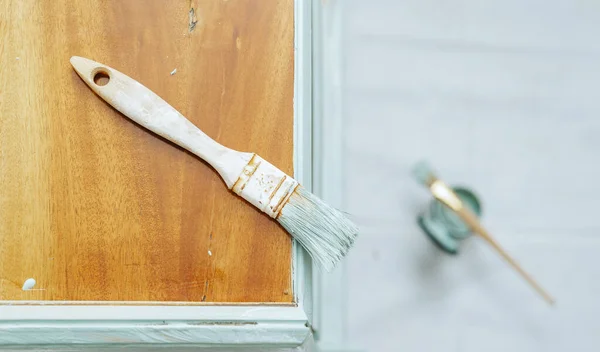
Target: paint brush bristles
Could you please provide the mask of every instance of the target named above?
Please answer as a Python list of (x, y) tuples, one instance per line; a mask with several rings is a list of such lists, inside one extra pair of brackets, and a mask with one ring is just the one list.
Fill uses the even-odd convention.
[(425, 161), (418, 162), (413, 168), (412, 173), (417, 181), (427, 187), (428, 187), (437, 179), (434, 174), (432, 169)]
[(350, 250), (358, 233), (358, 228), (339, 211), (328, 205), (301, 186), (298, 186), (281, 212), (277, 220), (309, 253), (313, 259), (319, 263), (328, 271), (332, 270), (336, 265)]

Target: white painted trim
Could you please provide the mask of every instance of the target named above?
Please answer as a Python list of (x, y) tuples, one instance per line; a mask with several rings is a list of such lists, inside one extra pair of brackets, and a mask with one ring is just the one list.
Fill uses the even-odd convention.
[[(294, 79), (295, 85), (294, 104), (295, 118), (294, 137), (295, 153), (294, 162), (295, 178), (307, 189), (312, 191), (312, 132), (312, 78), (312, 33), (311, 29), (312, 17), (312, 1), (296, 0), (295, 5), (295, 56)], [(312, 320), (313, 309), (312, 300), (312, 259), (300, 244), (294, 239), (293, 244), (294, 257), (293, 262), (293, 289), (295, 296), (295, 301), (307, 315), (308, 321)]]
[[(102, 302), (70, 302), (0, 301), (0, 350), (7, 346), (27, 348), (34, 344), (43, 345), (45, 350), (63, 350), (65, 345), (74, 344), (81, 347), (86, 345), (95, 349), (99, 346), (143, 346), (147, 348), (176, 345), (197, 347), (234, 346), (261, 346), (261, 350), (265, 348), (299, 346), (311, 336), (310, 320), (312, 316), (312, 262), (304, 249), (294, 241), (292, 273), (295, 305), (270, 305), (250, 304), (246, 305), (196, 304), (186, 305), (182, 302), (165, 302), (163, 306), (153, 302), (114, 302), (112, 306)], [(295, 0), (295, 80), (294, 103), (294, 154), (295, 178), (308, 189), (312, 189), (312, 128), (311, 87), (312, 83), (311, 60), (311, 1)]]
[[(324, 1), (313, 0), (312, 24), (313, 32), (313, 145), (315, 152), (313, 156), (313, 169), (314, 173), (313, 184), (315, 193), (328, 203), (343, 210), (344, 199), (343, 118), (342, 100), (343, 74), (343, 40), (342, 36), (343, 16), (343, 1), (339, 0)], [(316, 271), (313, 279), (315, 315), (313, 323), (316, 343), (320, 351), (340, 351), (346, 349), (346, 320), (347, 302), (345, 289), (347, 280), (345, 262), (341, 261), (333, 272)]]
[(0, 339), (4, 345), (62, 345), (66, 343), (71, 344), (116, 345), (120, 346), (132, 344), (192, 344), (207, 347), (218, 345), (240, 345), (244, 346), (253, 345), (297, 346), (303, 343), (307, 336), (306, 331), (299, 329), (295, 323), (232, 323), (217, 324), (208, 322), (179, 322), (171, 321), (159, 322), (153, 321), (143, 322), (128, 322), (110, 321), (108, 322), (37, 322), (14, 324), (0, 323)]

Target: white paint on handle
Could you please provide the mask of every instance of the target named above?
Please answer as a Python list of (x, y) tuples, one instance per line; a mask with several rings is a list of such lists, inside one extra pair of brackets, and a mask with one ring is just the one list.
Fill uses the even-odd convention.
[(211, 256), (212, 256), (212, 252), (209, 250), (208, 251), (208, 255)]
[(240, 175), (239, 180), (232, 189), (234, 192), (273, 218), (277, 218), (283, 207), (298, 185), (297, 181), (276, 167), (257, 155), (254, 156)]
[(176, 67), (174, 70), (170, 72), (170, 75), (174, 75), (177, 71)]
[(24, 291), (32, 290), (36, 283), (36, 280), (32, 278), (28, 278), (24, 283), (22, 289)]

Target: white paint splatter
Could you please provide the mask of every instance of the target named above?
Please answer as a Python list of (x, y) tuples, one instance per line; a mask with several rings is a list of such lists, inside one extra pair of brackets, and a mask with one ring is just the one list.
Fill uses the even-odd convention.
[(28, 278), (24, 283), (22, 289), (24, 291), (32, 290), (36, 283), (36, 280), (32, 278)]
[(209, 250), (208, 251), (208, 255), (211, 256), (212, 256), (212, 252)]
[(20, 57), (16, 57), (16, 60), (20, 60)]
[(171, 74), (169, 75), (174, 75), (177, 71), (177, 69), (175, 69), (169, 73)]

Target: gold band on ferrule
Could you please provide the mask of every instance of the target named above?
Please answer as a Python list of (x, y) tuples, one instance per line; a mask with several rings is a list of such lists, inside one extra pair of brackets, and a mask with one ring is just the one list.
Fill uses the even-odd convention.
[(232, 188), (233, 192), (239, 195), (243, 190), (246, 185), (252, 176), (258, 168), (261, 162), (260, 158), (254, 153), (252, 157), (244, 168), (242, 172), (234, 184)]

